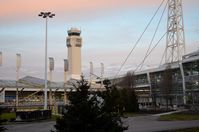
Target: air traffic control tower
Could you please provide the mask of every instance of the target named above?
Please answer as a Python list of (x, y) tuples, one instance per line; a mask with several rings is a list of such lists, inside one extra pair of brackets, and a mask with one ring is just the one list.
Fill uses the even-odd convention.
[(81, 35), (80, 37), (81, 31), (79, 29), (75, 28), (72, 28), (68, 30), (68, 37), (66, 39), (66, 43), (68, 50), (68, 54), (69, 70), (69, 78), (72, 79), (78, 79), (79, 81), (82, 72), (81, 71), (81, 54), (82, 40)]

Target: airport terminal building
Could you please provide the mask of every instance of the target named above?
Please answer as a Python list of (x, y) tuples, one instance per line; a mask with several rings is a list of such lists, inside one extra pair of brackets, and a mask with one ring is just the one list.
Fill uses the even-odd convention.
[[(161, 66), (157, 68), (149, 69), (137, 72), (134, 72), (135, 80), (135, 85), (134, 89), (137, 94), (138, 98), (138, 102), (143, 105), (151, 105), (155, 103), (157, 105), (165, 105), (166, 103), (166, 98), (169, 98), (169, 104), (175, 105), (194, 104), (199, 104), (199, 54), (199, 50), (196, 51), (191, 53), (183, 56), (182, 60), (179, 64), (178, 62), (167, 64), (161, 65)], [(168, 82), (164, 82), (165, 77), (165, 72), (170, 72), (172, 79)], [(171, 83), (170, 89), (165, 91), (164, 87), (165, 83)], [(117, 83), (118, 82), (123, 78), (122, 76), (117, 79)]]
[[(184, 55), (181, 63), (172, 63), (168, 65), (165, 64), (157, 68), (150, 69), (142, 71), (136, 72), (134, 73), (135, 77), (135, 85), (134, 89), (138, 97), (138, 102), (143, 105), (150, 105), (155, 102), (158, 105), (166, 105), (166, 97), (169, 97), (170, 102), (168, 103), (173, 104), (179, 105), (188, 104), (199, 104), (199, 50), (188, 54)], [(0, 102), (6, 104), (14, 104), (16, 97), (16, 88), (19, 88), (19, 99), (22, 102), (29, 102), (29, 104), (34, 103), (39, 104), (43, 104), (43, 94), (44, 80), (37, 78), (28, 76), (23, 78), (22, 78), (17, 81), (13, 80), (0, 80)], [(71, 85), (77, 80), (73, 79), (66, 83), (62, 82), (48, 82), (48, 88), (49, 88), (48, 92), (52, 90), (53, 94), (52, 95), (54, 99), (58, 101), (63, 102), (65, 94), (64, 93), (71, 90), (73, 86)], [(165, 71), (169, 68), (172, 75), (172, 84), (171, 88), (168, 93), (164, 88), (163, 84), (164, 76)], [(116, 79), (119, 81), (124, 77), (120, 77)]]

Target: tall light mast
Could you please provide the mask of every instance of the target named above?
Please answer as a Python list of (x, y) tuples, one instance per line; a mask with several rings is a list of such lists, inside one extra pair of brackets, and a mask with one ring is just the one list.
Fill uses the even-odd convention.
[(182, 4), (182, 0), (168, 0), (168, 12), (167, 29), (167, 33), (166, 46), (166, 50), (165, 61), (166, 63), (170, 63), (178, 61), (178, 62), (182, 60), (182, 57), (185, 53), (185, 39), (184, 30), (183, 13)]

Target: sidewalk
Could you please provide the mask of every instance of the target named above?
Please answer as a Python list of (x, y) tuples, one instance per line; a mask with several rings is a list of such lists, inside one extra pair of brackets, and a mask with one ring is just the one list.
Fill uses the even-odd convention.
[(125, 124), (129, 126), (129, 129), (124, 132), (153, 132), (162, 131), (171, 130), (182, 129), (186, 128), (199, 127), (199, 120), (187, 121), (160, 121), (159, 122), (158, 117), (162, 115), (166, 115), (174, 113), (178, 113), (187, 110), (178, 110), (180, 111), (175, 111), (164, 113), (151, 115), (145, 116), (130, 117), (125, 119), (124, 122)]
[(186, 109), (182, 109), (180, 110), (168, 112), (157, 114), (152, 115), (152, 116), (156, 116), (167, 115), (177, 113), (183, 112), (188, 110)]

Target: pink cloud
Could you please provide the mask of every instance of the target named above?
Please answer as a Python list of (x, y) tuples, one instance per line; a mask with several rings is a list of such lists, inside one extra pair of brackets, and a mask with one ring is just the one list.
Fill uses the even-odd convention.
[(88, 11), (105, 10), (116, 9), (133, 7), (143, 5), (149, 5), (153, 3), (160, 2), (157, 0), (138, 0), (140, 1), (134, 0), (72, 0), (50, 0), (52, 1), (46, 0), (41, 0), (43, 1), (37, 0), (31, 0), (33, 1), (27, 0), (8, 0), (1, 2), (0, 7), (1, 11), (0, 13), (0, 17), (4, 16), (9, 17), (17, 15), (26, 15), (42, 11), (46, 11), (48, 10), (56, 12), (63, 12), (63, 10), (66, 14), (68, 13), (72, 13), (78, 11), (84, 11), (82, 12)]
[[(3, 0), (5, 1), (1, 1), (0, 7), (1, 11), (0, 13), (1, 21), (8, 21), (17, 20), (22, 21), (32, 18), (37, 15), (40, 11), (51, 11), (57, 14), (57, 17), (62, 18), (64, 17), (62, 16), (67, 16), (72, 20), (85, 18), (86, 20), (88, 17), (95, 16), (97, 12), (103, 15), (104, 15), (108, 13), (125, 9), (131, 9), (140, 8), (145, 9), (145, 7), (157, 7), (161, 1), (159, 0), (41, 0)], [(199, 2), (195, 0), (190, 0), (188, 1), (183, 1), (186, 6), (195, 5), (199, 4)]]
[[(155, 6), (157, 5), (162, 1), (158, 0), (41, 0), (3, 0), (5, 1), (1, 1), (0, 7), (1, 11), (0, 13), (0, 17), (10, 17), (20, 15), (28, 15), (37, 13), (41, 11), (47, 11), (49, 10), (55, 12), (63, 12), (66, 14), (68, 14), (76, 12), (88, 12), (91, 14), (97, 11), (108, 11), (116, 9), (121, 9), (132, 8), (141, 7), (144, 9), (145, 6)], [(187, 1), (184, 0), (183, 3), (187, 6), (198, 5), (199, 1), (195, 0), (191, 0)]]

